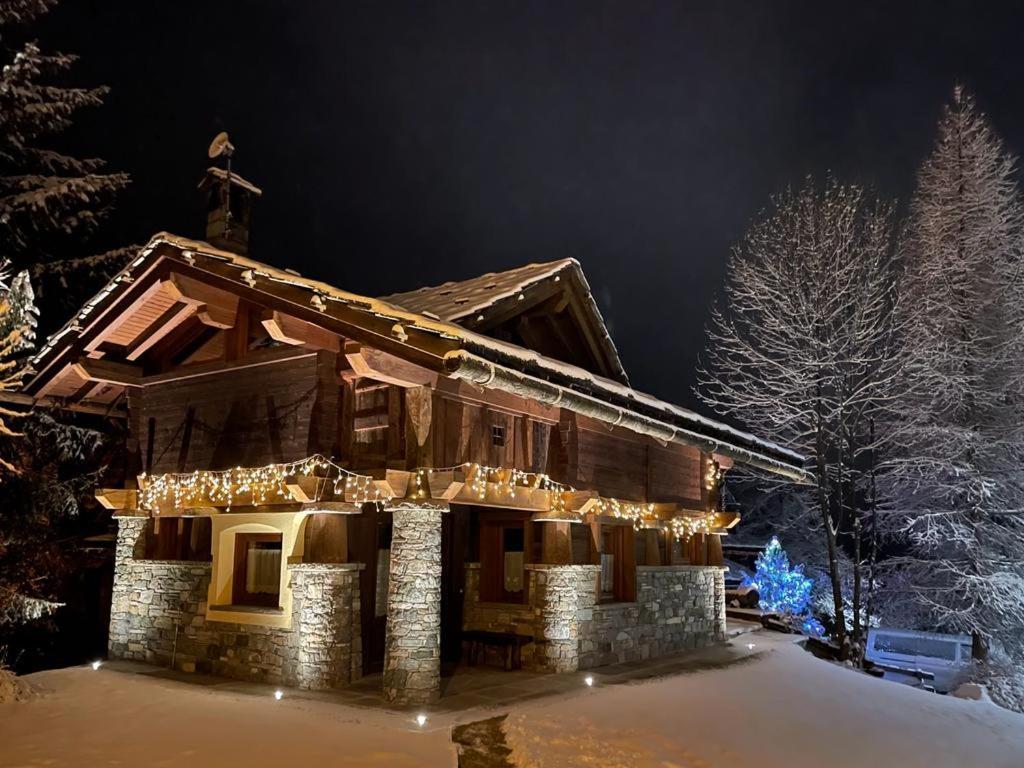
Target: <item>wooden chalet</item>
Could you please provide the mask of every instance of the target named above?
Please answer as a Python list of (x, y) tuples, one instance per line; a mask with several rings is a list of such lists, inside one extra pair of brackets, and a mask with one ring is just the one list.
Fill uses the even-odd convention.
[(131, 482), (96, 492), (119, 522), (109, 654), (228, 676), (316, 688), (343, 686), (364, 675), (382, 673), (383, 693), (394, 702), (419, 703), (437, 697), (442, 668), (490, 649), (510, 665), (563, 672), (718, 642), (725, 634), (720, 539), (739, 519), (720, 504), (724, 472), (738, 462), (799, 481), (804, 478), (800, 455), (629, 388), (625, 372), (578, 262), (569, 258), (378, 298), (365, 297), (247, 258), (249, 223), (259, 189), (235, 175), (212, 168), (201, 186), (210, 196), (207, 242), (161, 233), (40, 350), (26, 391), (37, 403), (126, 418)]

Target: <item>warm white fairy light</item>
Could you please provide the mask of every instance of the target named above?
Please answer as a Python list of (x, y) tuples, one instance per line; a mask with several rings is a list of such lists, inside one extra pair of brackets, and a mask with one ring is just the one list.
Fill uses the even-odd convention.
[(584, 678), (585, 683), (588, 687), (592, 687), (594, 683), (594, 679), (593, 676), (589, 675)]
[(99, 660), (93, 660), (95, 661), (91, 662), (91, 667), (94, 671), (99, 670), (103, 663)]
[(279, 689), (275, 691), (273, 695), (274, 695), (275, 700), (280, 701), (283, 697), (283, 691)]
[(655, 520), (654, 503), (642, 503), (622, 502), (614, 498), (599, 498), (597, 505), (600, 514), (621, 519), (627, 519), (631, 521), (635, 529), (647, 528), (647, 524)]
[(496, 493), (506, 495), (510, 498), (516, 498), (517, 490), (549, 490), (553, 507), (559, 505), (564, 508), (564, 494), (573, 491), (572, 487), (552, 480), (546, 473), (529, 472), (513, 468), (493, 467), (473, 462), (461, 465), (467, 476), (467, 485), (471, 493), (481, 500), (485, 498), (492, 483)]
[(416, 720), (418, 727), (424, 727), (427, 721), (427, 717), (424, 713), (417, 714)]
[(170, 502), (177, 509), (193, 506), (223, 503), (228, 511), (240, 498), (246, 498), (246, 504), (259, 505), (275, 499), (290, 498), (291, 494), (286, 486), (302, 476), (319, 478), (317, 493), (318, 497), (332, 479), (335, 494), (339, 494), (344, 477), (346, 498), (351, 498), (357, 503), (388, 501), (390, 497), (379, 488), (371, 477), (350, 472), (320, 454), (296, 461), (253, 468), (239, 467), (221, 471), (198, 470), (191, 473), (173, 473), (149, 477), (140, 474), (139, 504), (142, 509), (157, 510), (161, 504)]
[(707, 470), (705, 474), (705, 486), (708, 491), (715, 491), (719, 489), (724, 478), (724, 473), (718, 461), (711, 459), (707, 465)]
[(682, 541), (687, 541), (694, 535), (700, 533), (710, 533), (712, 528), (713, 514), (709, 513), (702, 516), (688, 516), (676, 517), (669, 521), (669, 528), (676, 539)]

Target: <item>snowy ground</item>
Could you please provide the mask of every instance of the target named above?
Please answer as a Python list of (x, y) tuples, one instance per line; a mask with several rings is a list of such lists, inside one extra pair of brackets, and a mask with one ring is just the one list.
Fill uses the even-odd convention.
[(810, 656), (784, 635), (761, 632), (737, 639), (737, 643), (755, 642), (758, 659), (731, 667), (649, 683), (590, 691), (570, 702), (545, 702), (521, 708), (509, 716), (505, 729), (518, 768), (566, 768), (570, 766), (692, 768), (716, 766), (803, 767), (934, 768), (1021, 768), (1024, 764), (1024, 718), (990, 704), (955, 699), (880, 680)]
[[(872, 678), (811, 657), (784, 636), (761, 632), (739, 638), (736, 644), (757, 643), (748, 662), (645, 683), (587, 689), (512, 707), (505, 728), (517, 768), (561, 768), (598, 765), (604, 768), (708, 768), (712, 766), (901, 768), (954, 766), (1021, 768), (1024, 764), (1024, 718), (989, 705), (934, 695)], [(226, 766), (455, 766), (456, 756), (450, 740), (450, 725), (499, 714), (502, 710), (464, 712), (454, 716), (433, 713), (422, 731), (407, 715), (354, 708), (289, 694), (279, 703), (268, 694), (233, 692), (102, 669), (75, 668), (31, 675), (35, 686), (49, 691), (29, 702), (0, 706), (0, 766)]]
[(430, 724), (422, 731), (405, 715), (354, 708), (289, 696), (278, 702), (270, 695), (236, 694), (144, 676), (86, 667), (42, 672), (28, 678), (44, 694), (29, 702), (0, 706), (0, 766), (100, 767), (184, 766), (188, 768), (261, 768), (265, 766), (327, 767), (386, 766), (399, 768), (456, 764), (448, 726)]

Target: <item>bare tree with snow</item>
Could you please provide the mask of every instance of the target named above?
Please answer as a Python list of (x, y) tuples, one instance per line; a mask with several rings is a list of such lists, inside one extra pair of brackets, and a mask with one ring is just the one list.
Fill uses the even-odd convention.
[[(817, 516), (827, 560), (837, 643), (846, 649), (847, 635), (840, 563), (840, 534), (858, 520), (856, 496), (858, 459), (869, 449), (867, 421), (888, 392), (896, 365), (892, 324), (895, 293), (891, 260), (892, 208), (871, 198), (863, 189), (829, 180), (820, 189), (809, 179), (799, 191), (788, 191), (774, 199), (773, 209), (761, 215), (731, 255), (725, 292), (726, 306), (713, 312), (707, 348), (699, 374), (698, 394), (708, 405), (810, 457), (817, 487), (806, 491), (806, 507)], [(854, 638), (860, 633), (860, 611), (853, 618)]]
[(901, 254), (905, 267), (903, 355), (905, 359), (904, 391), (888, 425), (892, 447), (881, 479), (886, 527), (897, 542), (909, 547), (909, 554), (894, 561), (884, 607), (893, 614), (924, 627), (974, 635), (976, 656), (983, 656), (991, 638), (1024, 650), (1024, 416), (1024, 262), (1021, 239), (1024, 213), (1015, 179), (1015, 162), (969, 96), (958, 86), (940, 122), (936, 145), (920, 170)]

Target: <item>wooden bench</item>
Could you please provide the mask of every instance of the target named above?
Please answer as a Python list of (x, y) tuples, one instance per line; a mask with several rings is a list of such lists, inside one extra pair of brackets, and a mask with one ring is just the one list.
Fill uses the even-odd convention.
[(501, 632), (495, 632), (479, 630), (471, 630), (462, 632), (462, 640), (470, 645), (468, 659), (470, 665), (476, 665), (480, 657), (485, 651), (486, 647), (496, 647), (504, 650), (505, 656), (505, 670), (521, 669), (521, 650), (522, 646), (535, 640), (532, 636)]

